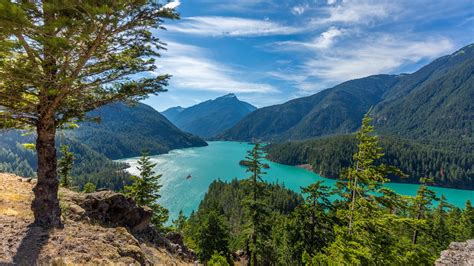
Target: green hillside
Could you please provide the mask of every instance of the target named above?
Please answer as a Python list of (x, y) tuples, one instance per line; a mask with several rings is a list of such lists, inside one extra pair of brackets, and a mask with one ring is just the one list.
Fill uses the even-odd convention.
[(220, 138), (228, 140), (249, 141), (255, 140), (276, 141), (292, 139), (303, 139), (331, 134), (354, 132), (359, 126), (362, 118), (369, 108), (379, 102), (386, 91), (392, 87), (398, 80), (397, 76), (389, 75), (377, 75), (360, 79), (348, 81), (332, 88), (323, 91), (312, 96), (296, 99), (283, 104), (263, 108), (257, 110), (244, 118), (232, 128), (221, 135)]
[(141, 152), (146, 150), (151, 154), (158, 154), (165, 153), (172, 149), (201, 146), (205, 146), (208, 144), (198, 137), (183, 132), (171, 123), (162, 115), (151, 107), (144, 104), (139, 104), (135, 106), (131, 106), (121, 103), (108, 105), (89, 113), (88, 117), (100, 117), (100, 123), (91, 122), (81, 123), (79, 128), (73, 131), (69, 132), (71, 137), (92, 148), (96, 151), (112, 159), (117, 159), (126, 157), (139, 156)]

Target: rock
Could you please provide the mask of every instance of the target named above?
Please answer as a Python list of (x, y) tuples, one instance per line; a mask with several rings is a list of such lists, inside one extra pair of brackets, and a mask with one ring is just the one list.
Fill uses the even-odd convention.
[(101, 191), (97, 192), (89, 193), (76, 200), (77, 204), (85, 211), (84, 215), (93, 220), (107, 226), (123, 226), (135, 232), (139, 232), (144, 230), (149, 227), (152, 215), (152, 211), (150, 208), (138, 206), (133, 200), (127, 197), (122, 194), (111, 191)]
[(441, 256), (435, 263), (436, 266), (453, 265), (466, 266), (470, 266), (474, 265), (474, 239), (472, 240), (468, 240), (465, 242), (454, 242), (450, 244), (448, 249), (441, 252)]
[(177, 244), (181, 246), (184, 246), (184, 242), (183, 237), (180, 233), (176, 232), (168, 232), (165, 237), (172, 242), (172, 243)]
[(73, 220), (77, 221), (83, 219), (85, 216), (86, 212), (83, 208), (76, 204), (72, 203), (68, 205), (68, 217)]

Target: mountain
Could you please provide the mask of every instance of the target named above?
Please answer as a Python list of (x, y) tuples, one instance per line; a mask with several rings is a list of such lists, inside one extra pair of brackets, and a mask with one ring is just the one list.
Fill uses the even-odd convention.
[(418, 139), (450, 139), (474, 141), (474, 43), (450, 55), (442, 57), (412, 74), (404, 77), (384, 96), (384, 100), (374, 108), (373, 116), (376, 120), (375, 125), (379, 133), (391, 134)]
[(368, 77), (349, 81), (311, 96), (295, 99), (283, 104), (267, 107), (257, 110), (244, 118), (232, 128), (225, 132), (219, 137), (228, 140), (251, 141), (255, 139), (267, 140), (302, 139), (331, 134), (352, 132), (357, 129), (363, 116), (370, 107), (381, 101), (384, 94), (400, 79), (393, 75), (376, 75)]
[(178, 127), (184, 131), (206, 138), (213, 137), (222, 132), (232, 127), (243, 118), (243, 117), (257, 109), (257, 108), (248, 103), (241, 101), (233, 94), (229, 94), (212, 100), (209, 100), (187, 108), (174, 107), (167, 110), (162, 113), (167, 118)]
[(378, 132), (412, 138), (460, 138), (472, 140), (474, 125), (474, 45), (471, 44), (450, 55), (439, 58), (412, 74), (394, 75), (379, 75), (348, 81), (310, 96), (293, 100), (286, 103), (260, 109), (248, 115), (232, 128), (221, 134), (219, 138), (228, 140), (249, 141), (255, 140), (276, 141), (313, 138), (321, 136), (354, 132), (359, 126), (363, 115), (373, 106), (371, 114), (374, 118)]
[(166, 110), (161, 113), (163, 115), (169, 120), (171, 121), (175, 120), (175, 118), (186, 108), (184, 108), (180, 106), (176, 106), (178, 107), (173, 107)]
[(109, 158), (114, 159), (136, 156), (140, 155), (142, 151), (147, 151), (152, 154), (165, 153), (172, 149), (201, 146), (205, 146), (208, 144), (198, 137), (183, 132), (175, 126), (156, 110), (149, 106), (140, 103), (134, 106), (130, 106), (123, 103), (114, 103), (100, 108), (89, 113), (88, 117), (100, 117), (100, 123), (90, 122), (81, 123), (79, 128), (73, 131), (68, 132), (70, 136)]

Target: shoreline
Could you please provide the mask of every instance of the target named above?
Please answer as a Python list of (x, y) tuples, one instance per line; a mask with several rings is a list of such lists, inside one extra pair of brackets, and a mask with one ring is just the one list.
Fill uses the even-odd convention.
[(312, 166), (309, 164), (302, 164), (298, 165), (295, 165), (295, 167), (301, 168), (309, 171), (314, 172)]

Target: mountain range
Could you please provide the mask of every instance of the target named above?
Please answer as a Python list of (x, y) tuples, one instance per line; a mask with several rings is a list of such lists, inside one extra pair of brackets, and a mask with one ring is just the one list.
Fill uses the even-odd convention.
[(96, 151), (107, 156), (108, 158), (115, 159), (140, 155), (142, 151), (147, 151), (151, 154), (158, 154), (165, 153), (172, 149), (202, 146), (206, 146), (208, 144), (200, 138), (191, 134), (183, 132), (175, 126), (161, 114), (150, 106), (140, 103), (132, 106), (122, 103), (110, 104), (88, 113), (88, 117), (96, 117), (100, 118), (100, 122), (87, 122), (81, 123), (78, 129), (69, 132), (71, 137), (92, 148)]
[(204, 138), (210, 138), (215, 136), (232, 127), (248, 114), (257, 109), (256, 107), (246, 102), (240, 100), (233, 94), (228, 94), (213, 100), (209, 100), (187, 108), (175, 107), (165, 110), (162, 114), (178, 127), (182, 130)]
[(377, 75), (348, 81), (310, 96), (296, 99), (282, 104), (259, 109), (245, 117), (233, 127), (220, 135), (219, 139), (243, 141), (278, 141), (307, 139), (327, 135), (341, 134), (354, 132), (359, 126), (363, 115), (371, 109), (371, 115), (376, 119), (375, 124), (378, 132), (412, 138), (443, 138), (452, 137), (472, 140), (474, 125), (474, 45), (472, 44), (452, 54), (440, 58), (411, 74), (393, 75)]

